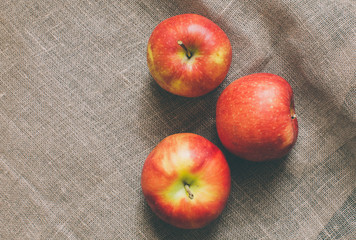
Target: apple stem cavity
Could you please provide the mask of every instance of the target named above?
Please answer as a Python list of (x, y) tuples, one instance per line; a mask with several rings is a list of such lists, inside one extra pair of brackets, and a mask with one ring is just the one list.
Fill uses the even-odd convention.
[(189, 194), (189, 198), (192, 199), (194, 198), (194, 196), (190, 189), (190, 186), (188, 184), (184, 183), (184, 187), (188, 194)]
[(297, 118), (296, 117), (296, 114), (294, 114), (290, 117), (293, 119)]
[(187, 57), (189, 60), (192, 56), (192, 53), (188, 50), (181, 40), (178, 40), (178, 45), (180, 45), (185, 51)]

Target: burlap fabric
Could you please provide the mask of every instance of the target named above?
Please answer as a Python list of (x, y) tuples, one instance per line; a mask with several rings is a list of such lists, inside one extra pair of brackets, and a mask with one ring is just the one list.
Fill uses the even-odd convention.
[[(1, 0), (0, 5), (0, 239), (238, 239), (356, 239), (356, 223), (355, 108), (356, 100), (355, 73), (355, 0), (312, 0), (308, 1), (274, 0), (173, 1), (157, 0), (138, 1), (120, 0), (113, 1), (25, 0)], [(140, 175), (144, 161), (154, 146), (165, 137), (178, 132), (192, 132), (204, 136), (220, 147), (226, 155), (232, 172), (232, 188), (228, 204), (220, 217), (207, 227), (199, 230), (180, 230), (164, 223), (153, 214), (143, 198), (140, 185)], [(270, 72), (284, 77), (294, 89), (296, 109), (300, 128), (297, 144), (286, 158), (279, 161), (259, 164), (244, 161), (226, 152), (219, 141), (215, 127), (215, 109), (217, 98), (225, 87), (238, 77), (257, 72)], [(214, 21), (226, 32), (232, 44), (233, 58), (228, 76), (217, 89), (205, 96), (191, 99), (174, 96), (161, 89), (150, 76), (146, 62), (146, 45), (151, 32), (160, 21), (180, 13), (198, 13)]]

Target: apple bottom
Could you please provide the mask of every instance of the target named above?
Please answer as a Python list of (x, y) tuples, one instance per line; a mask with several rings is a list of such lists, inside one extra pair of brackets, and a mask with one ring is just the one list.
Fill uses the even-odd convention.
[(227, 150), (239, 157), (243, 159), (255, 162), (273, 161), (280, 159), (284, 157), (289, 153), (292, 148), (294, 144), (294, 139), (286, 145), (280, 138), (275, 139), (268, 142), (262, 142), (258, 143), (254, 142), (249, 143), (247, 142), (241, 143), (243, 138), (236, 136), (235, 135), (236, 139), (224, 140), (224, 137), (221, 137), (221, 141)]
[[(218, 134), (222, 143), (226, 149), (235, 155), (243, 159), (256, 162), (271, 161), (283, 158), (288, 154), (294, 145), (296, 140), (295, 126), (290, 123), (291, 121), (289, 115), (285, 114), (287, 117), (279, 116), (277, 121), (275, 117), (268, 118), (267, 113), (261, 121), (248, 120), (246, 125), (236, 122), (228, 123), (218, 120), (217, 123)], [(257, 119), (259, 114), (251, 114), (251, 118)]]
[(177, 203), (173, 204), (170, 202), (165, 203), (165, 200), (154, 200), (154, 198), (146, 197), (147, 201), (153, 212), (162, 220), (176, 227), (186, 229), (194, 229), (201, 228), (205, 226), (218, 217), (221, 213), (225, 206), (225, 201), (213, 202), (207, 203), (203, 201), (195, 200), (190, 200), (182, 199)]
[(161, 141), (153, 150), (146, 159), (143, 169), (141, 179), (141, 184), (143, 193), (148, 204), (156, 215), (164, 221), (174, 226), (187, 229), (200, 228), (205, 226), (218, 217), (224, 208), (226, 204), (230, 191), (231, 180), (229, 167), (223, 154), (215, 145), (208, 140), (198, 135), (190, 133), (173, 134)]

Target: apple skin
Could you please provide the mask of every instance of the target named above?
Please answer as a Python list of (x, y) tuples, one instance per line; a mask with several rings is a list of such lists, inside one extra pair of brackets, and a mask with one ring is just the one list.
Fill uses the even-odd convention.
[[(153, 31), (149, 39), (147, 47), (147, 61), (149, 70), (153, 78), (162, 88), (171, 93), (176, 95), (188, 97), (196, 97), (204, 95), (218, 87), (226, 76), (230, 67), (232, 56), (232, 50), (230, 42), (227, 36), (220, 27), (210, 20), (202, 16), (195, 14), (182, 14), (167, 19), (158, 24)], [(186, 52), (178, 43), (180, 40), (192, 54), (189, 59)]]
[[(202, 228), (218, 217), (226, 205), (230, 191), (231, 182), (230, 169), (226, 160), (223, 154), (219, 148), (207, 139), (199, 135), (191, 133), (178, 133), (167, 137), (160, 142), (152, 151), (148, 156), (144, 164), (141, 177), (141, 185), (143, 193), (148, 204), (154, 213), (164, 221), (178, 228), (191, 229)], [(185, 187), (187, 183), (194, 197), (191, 199)]]
[(226, 149), (237, 156), (247, 160), (259, 162), (271, 160), (280, 159), (288, 153), (296, 142), (298, 134), (298, 122), (295, 113), (292, 87), (288, 82), (280, 76), (268, 73), (255, 73), (238, 79), (231, 83), (222, 93), (219, 97), (216, 108), (216, 125), (219, 138)]

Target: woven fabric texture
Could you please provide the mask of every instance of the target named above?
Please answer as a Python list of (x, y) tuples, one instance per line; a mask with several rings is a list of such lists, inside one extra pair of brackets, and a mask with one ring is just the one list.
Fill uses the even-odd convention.
[[(0, 5), (0, 239), (180, 239), (282, 239), (356, 239), (356, 166), (355, 156), (356, 132), (355, 37), (356, 8), (354, 0), (266, 0), (176, 1), (154, 0), (141, 1), (117, 0), (55, 0), (1, 0)], [(140, 177), (144, 161), (155, 145), (167, 136), (178, 132), (192, 132), (205, 137), (222, 149), (231, 168), (232, 182), (231, 194), (226, 207), (218, 219), (203, 229), (193, 230), (181, 230), (162, 222), (152, 213), (143, 196), (140, 184)], [(290, 83), (294, 91), (299, 127), (298, 141), (288, 156), (280, 160), (267, 163), (250, 163), (229, 154), (220, 143), (215, 127), (215, 106), (220, 93), (235, 79), (255, 72), (269, 72), (282, 76)], [(155, 26), (164, 19), (183, 13), (196, 13), (211, 19), (225, 31), (231, 41), (233, 52), (232, 63), (227, 77), (219, 87), (207, 95), (196, 98), (186, 98), (175, 96), (161, 89), (149, 74), (146, 59), (146, 50), (148, 39)]]

